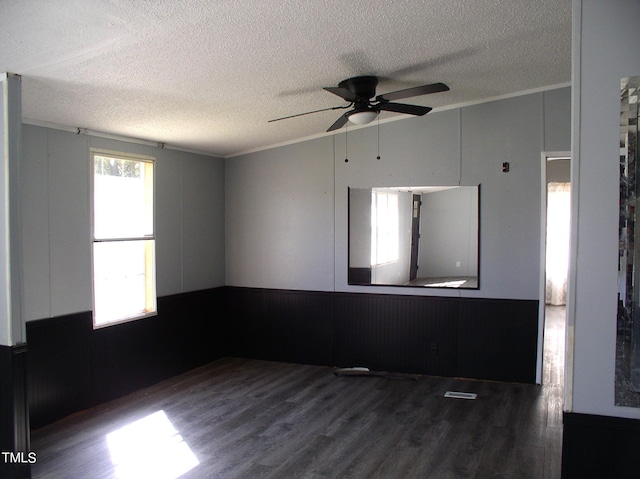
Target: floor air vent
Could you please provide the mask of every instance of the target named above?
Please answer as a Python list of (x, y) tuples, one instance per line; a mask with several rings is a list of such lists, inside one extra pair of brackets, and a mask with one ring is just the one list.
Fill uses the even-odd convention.
[(452, 391), (447, 391), (444, 395), (444, 397), (449, 398), (466, 399), (470, 400), (474, 400), (477, 398), (477, 394), (475, 393), (460, 392)]

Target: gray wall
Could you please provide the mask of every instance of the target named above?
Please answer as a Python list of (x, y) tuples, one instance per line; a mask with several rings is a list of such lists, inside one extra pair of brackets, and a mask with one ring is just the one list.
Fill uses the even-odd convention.
[(546, 168), (547, 182), (571, 182), (571, 161), (568, 159), (550, 159), (547, 163)]
[(330, 291), (334, 288), (333, 267), (334, 248), (333, 235), (334, 202), (332, 136), (228, 159), (226, 165), (226, 285), (237, 286)]
[(574, 159), (572, 174), (573, 194), (573, 227), (571, 268), (573, 292), (569, 299), (569, 337), (574, 346), (573, 357), (570, 351), (567, 361), (573, 403), (566, 406), (580, 413), (640, 418), (640, 409), (615, 407), (614, 402), (617, 290), (619, 173), (620, 78), (640, 74), (640, 30), (637, 25), (640, 14), (640, 2), (628, 0), (609, 1), (575, 0), (574, 16), (576, 24), (573, 33), (575, 55), (573, 67), (574, 77), (573, 101), (575, 105), (572, 142)]
[(350, 210), (349, 215), (349, 242), (351, 250), (349, 260), (351, 268), (371, 268), (371, 214), (372, 192), (371, 188), (365, 189), (352, 188), (350, 191), (349, 206)]
[[(422, 194), (421, 229), (419, 260), (419, 277), (437, 277), (476, 276), (478, 271), (476, 260), (478, 252), (478, 196), (476, 190), (471, 188), (460, 188)], [(460, 267), (455, 265), (460, 261)]]
[(90, 212), (90, 147), (154, 156), (156, 160), (156, 218), (157, 294), (163, 296), (224, 285), (224, 160), (165, 149), (23, 124), (22, 205), (24, 257), (24, 311), (27, 321), (92, 310)]
[[(30, 125), (23, 125), (23, 185), (25, 316), (30, 320), (91, 310), (89, 149), (93, 147), (148, 155), (157, 157), (156, 209), (158, 294), (162, 296), (224, 285), (326, 291), (355, 291), (527, 299), (538, 299), (540, 204), (540, 151), (544, 148), (546, 123), (563, 123), (567, 113), (557, 105), (568, 105), (569, 88), (565, 88), (434, 113), (427, 116), (380, 123), (380, 160), (377, 160), (377, 127), (349, 129), (349, 161), (345, 163), (345, 132), (224, 160)], [(481, 185), (481, 289), (477, 291), (428, 290), (347, 285), (347, 187), (414, 185)], [(553, 150), (570, 149), (568, 136), (564, 144), (556, 138)], [(511, 173), (501, 173), (502, 161), (511, 162)]]
[[(360, 291), (364, 292), (525, 299), (538, 299), (540, 268), (541, 153), (547, 145), (554, 150), (569, 150), (570, 88), (564, 88), (433, 113), (422, 117), (380, 123), (380, 160), (377, 160), (377, 126), (348, 129), (348, 148), (345, 152), (345, 130), (334, 135), (226, 159), (226, 284), (236, 286), (331, 291)], [(406, 185), (459, 185), (481, 185), (480, 216), (480, 263), (481, 289), (461, 291), (405, 288), (352, 286), (347, 284), (348, 187), (361, 188)], [(503, 161), (511, 162), (511, 173), (501, 173)]]

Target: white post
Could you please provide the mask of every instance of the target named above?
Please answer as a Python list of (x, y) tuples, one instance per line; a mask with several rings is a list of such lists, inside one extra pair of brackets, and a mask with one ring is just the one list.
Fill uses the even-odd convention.
[(21, 79), (18, 75), (0, 73), (1, 96), (0, 101), (0, 175), (0, 345), (12, 346), (26, 342), (25, 324), (22, 315), (22, 267), (20, 213), (20, 176), (21, 140)]
[(0, 372), (0, 449), (3, 453), (0, 459), (0, 476), (9, 479), (22, 479), (31, 477), (30, 464), (21, 461), (30, 450), (29, 414), (26, 390), (26, 329), (22, 311), (22, 263), (20, 203), (20, 168), (22, 136), (21, 131), (21, 77), (12, 74), (0, 73)]

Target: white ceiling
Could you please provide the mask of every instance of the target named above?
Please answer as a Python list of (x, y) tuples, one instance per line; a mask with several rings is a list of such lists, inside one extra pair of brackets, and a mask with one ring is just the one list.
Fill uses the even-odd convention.
[[(24, 121), (39, 124), (51, 123), (147, 140), (224, 157), (323, 133), (344, 112), (330, 111), (269, 123), (270, 119), (345, 104), (340, 98), (321, 89), (353, 76), (371, 74), (382, 77), (377, 94), (434, 82), (445, 82), (452, 90), (401, 101), (440, 108), (564, 84), (571, 81), (571, 0), (203, 0), (0, 0), (0, 71), (22, 75)], [(381, 121), (399, 116), (383, 111)]]

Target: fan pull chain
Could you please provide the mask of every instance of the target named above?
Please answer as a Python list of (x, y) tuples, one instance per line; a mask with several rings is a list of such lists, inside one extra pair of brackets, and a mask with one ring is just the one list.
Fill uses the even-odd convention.
[(378, 114), (377, 121), (377, 160), (379, 160), (381, 159), (380, 154), (380, 137), (379, 120), (379, 116)]
[(346, 164), (349, 160), (348, 159), (348, 124), (346, 124), (345, 127), (345, 162)]

